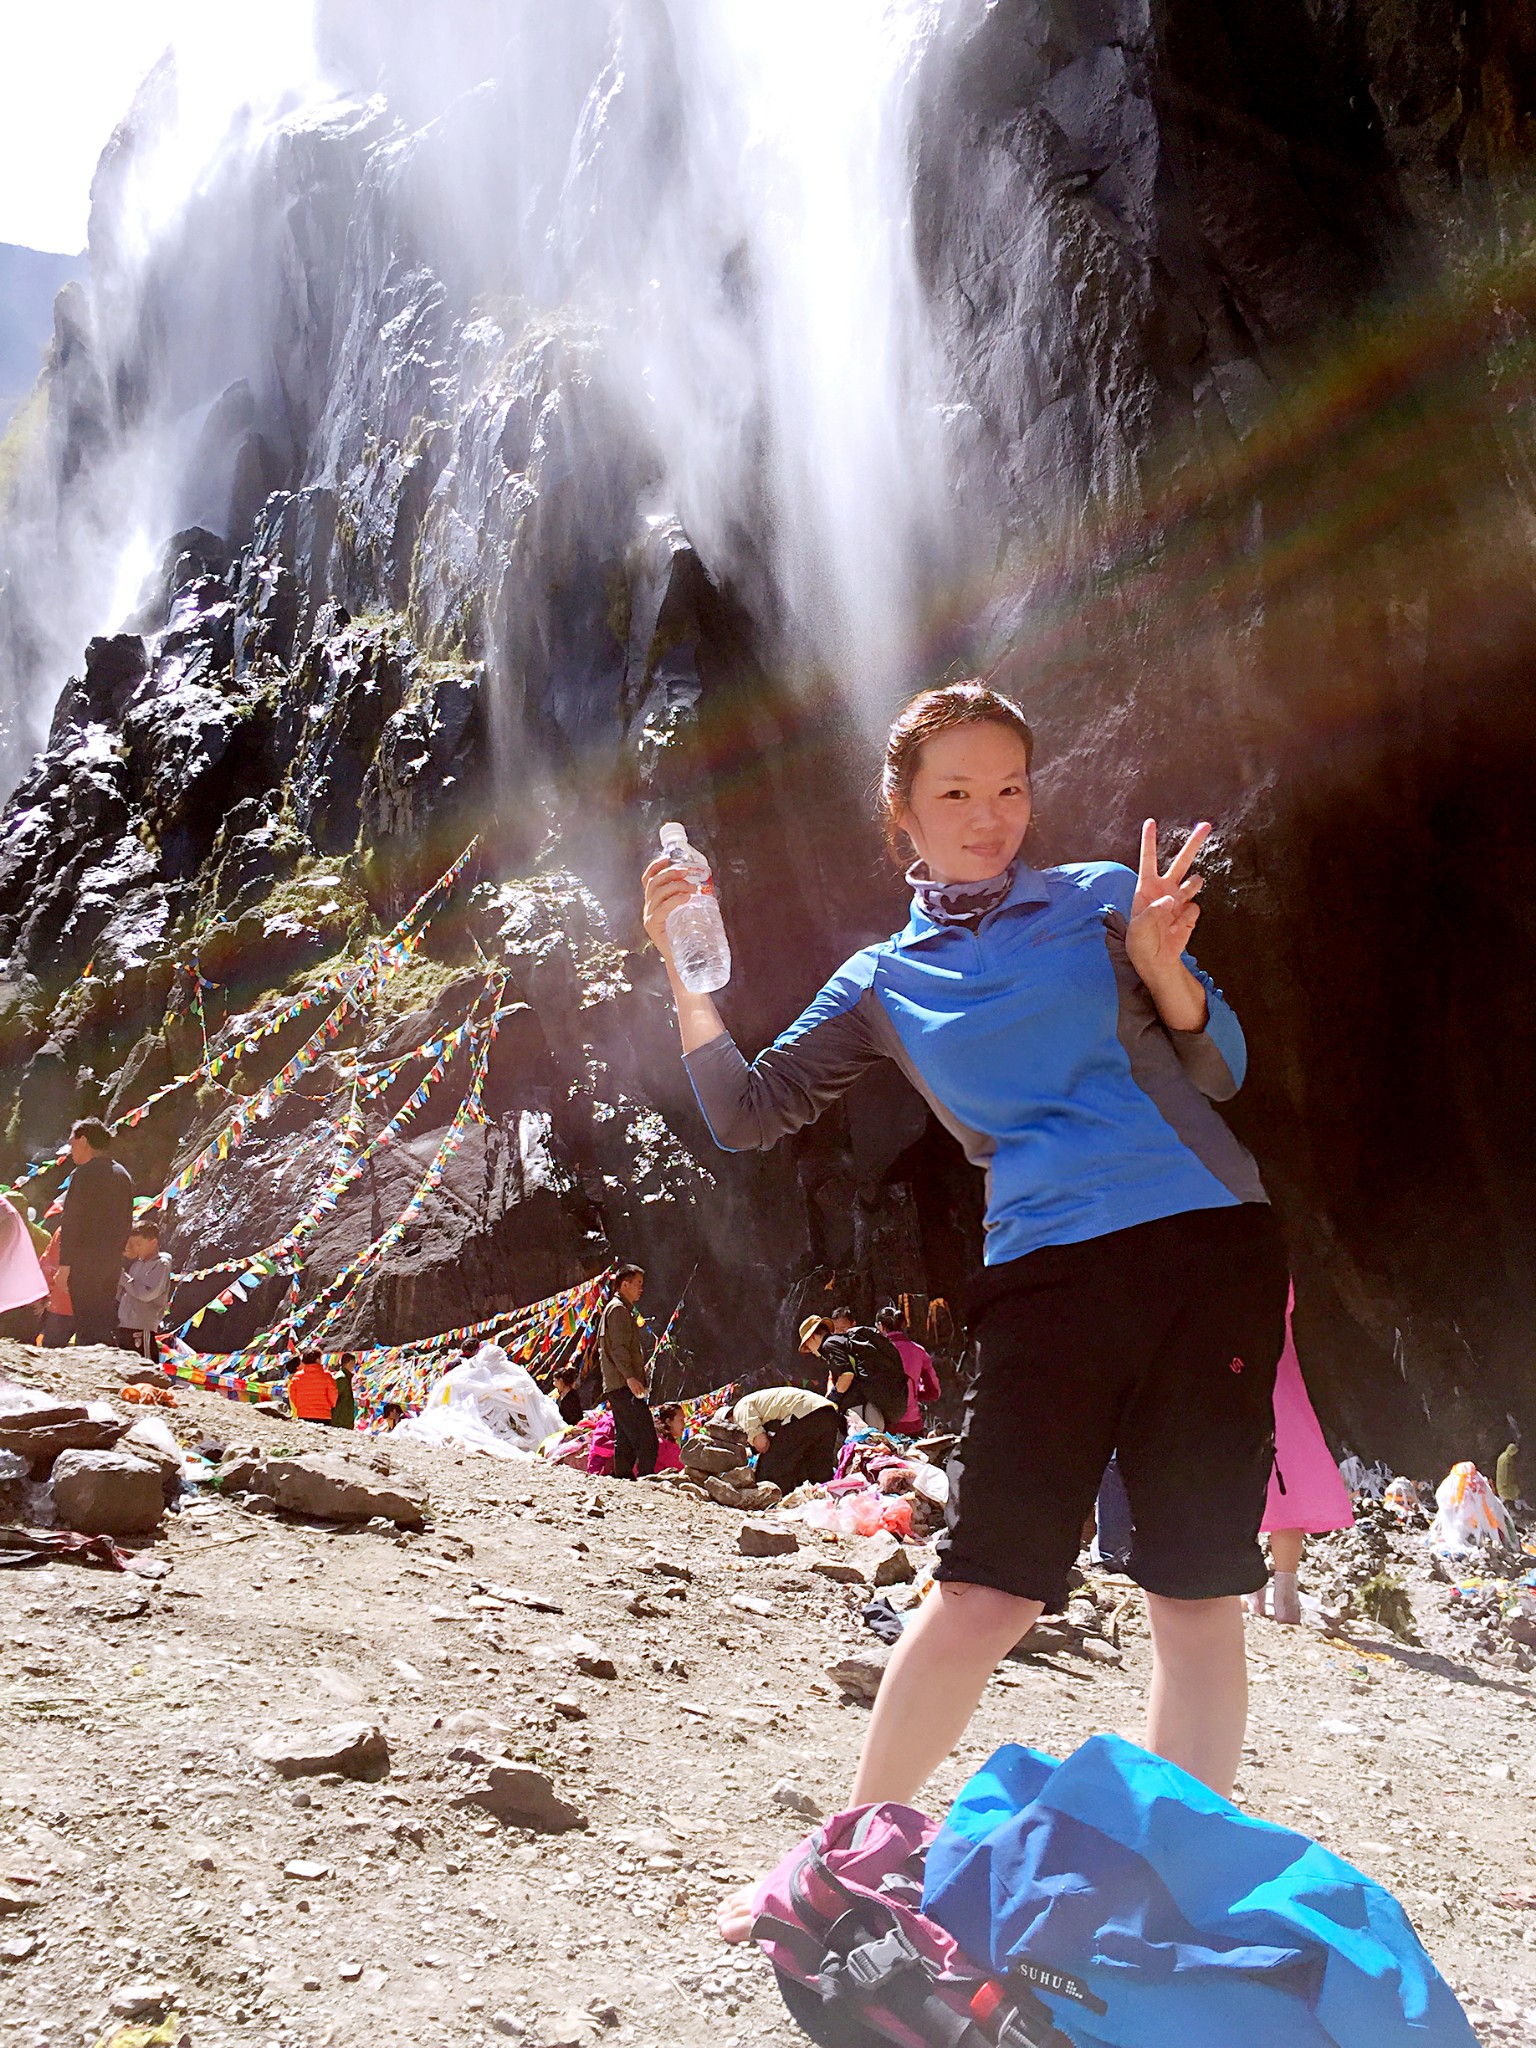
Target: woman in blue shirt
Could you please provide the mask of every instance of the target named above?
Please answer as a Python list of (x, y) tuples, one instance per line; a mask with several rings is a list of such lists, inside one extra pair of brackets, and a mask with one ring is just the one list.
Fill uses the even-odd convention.
[[(1044, 1612), (1062, 1607), (1082, 1525), (1111, 1452), (1117, 1453), (1137, 1526), (1130, 1570), (1147, 1594), (1154, 1649), (1146, 1744), (1227, 1794), (1239, 1763), (1248, 1701), (1240, 1599), (1266, 1580), (1257, 1538), (1272, 1452), (1272, 1386), (1284, 1335), (1286, 1253), (1254, 1164), (1213, 1106), (1240, 1086), (1247, 1056), (1236, 1016), (1186, 951), (1199, 915), (1195, 858), (1211, 828), (1200, 824), (1161, 872), (1155, 821), (1145, 824), (1138, 870), (1098, 863), (1036, 871), (1020, 859), (1031, 812), (1032, 733), (1013, 701), (975, 681), (923, 693), (899, 716), (888, 737), (881, 795), (893, 849), (905, 837), (915, 854), (912, 915), (903, 930), (848, 960), (796, 1022), (750, 1065), (728, 1036), (710, 997), (687, 993), (672, 973), (664, 922), (690, 886), (661, 860), (646, 869), (646, 928), (669, 966), (687, 1070), (716, 1140), (727, 1149), (762, 1149), (819, 1115), (876, 1059), (893, 1059), (988, 1177), (983, 1274), (971, 1306), (981, 1359), (955, 1461), (936, 1588), (900, 1641), (876, 1699), (850, 1803), (909, 1801), (963, 1733), (994, 1667)], [(721, 1919), (728, 1936), (744, 1937), (750, 1911), (737, 1903)]]

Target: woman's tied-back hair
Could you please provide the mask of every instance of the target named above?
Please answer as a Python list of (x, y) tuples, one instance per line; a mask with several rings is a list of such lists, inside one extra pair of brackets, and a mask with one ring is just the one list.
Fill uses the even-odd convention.
[(923, 745), (945, 731), (969, 725), (996, 723), (1017, 734), (1024, 744), (1027, 766), (1032, 766), (1034, 737), (1022, 710), (1014, 700), (977, 678), (931, 688), (915, 696), (903, 709), (889, 729), (880, 783), (879, 798), (888, 849), (896, 860), (902, 860), (899, 815), (908, 804)]

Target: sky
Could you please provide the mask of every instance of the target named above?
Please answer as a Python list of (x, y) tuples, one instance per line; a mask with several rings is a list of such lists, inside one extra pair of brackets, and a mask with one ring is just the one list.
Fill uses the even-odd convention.
[[(103, 146), (127, 110), (136, 87), (165, 48), (184, 9), (183, 0), (13, 0), (0, 0), (0, 72), (8, 81), (4, 121), (0, 121), (0, 242), (73, 255), (85, 246), (91, 176)], [(229, 5), (229, 0), (204, 0), (205, 10)]]

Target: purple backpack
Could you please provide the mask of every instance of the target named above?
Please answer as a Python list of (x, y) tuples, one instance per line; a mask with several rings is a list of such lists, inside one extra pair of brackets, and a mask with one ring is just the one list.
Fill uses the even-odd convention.
[(1074, 2048), (1026, 1984), (1005, 1984), (968, 1959), (948, 1933), (921, 1912), (925, 1857), (939, 1825), (904, 1805), (885, 1803), (839, 1813), (796, 1847), (756, 1889), (753, 1938), (773, 1963), (787, 2008), (804, 2031), (823, 2048)]

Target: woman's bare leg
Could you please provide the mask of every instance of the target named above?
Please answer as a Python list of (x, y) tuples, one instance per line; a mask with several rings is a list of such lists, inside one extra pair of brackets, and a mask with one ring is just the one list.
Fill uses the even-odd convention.
[(911, 1802), (933, 1770), (946, 1758), (964, 1732), (998, 1663), (1025, 1635), (1043, 1611), (1042, 1604), (981, 1586), (940, 1582), (924, 1602), (897, 1645), (881, 1683), (865, 1738), (850, 1803)]
[[(879, 1687), (849, 1803), (910, 1802), (963, 1735), (995, 1667), (1038, 1620), (1043, 1605), (985, 1587), (940, 1582), (922, 1604), (897, 1645)], [(728, 1897), (717, 1916), (721, 1935), (728, 1941), (747, 1940), (752, 1922), (751, 1890)]]
[(1247, 1717), (1248, 1691), (1241, 1605), (1239, 1597), (1185, 1601), (1146, 1595), (1153, 1640), (1153, 1668), (1148, 1706), (1147, 1747), (1191, 1773), (1223, 1796), (1230, 1796), (1240, 1762)]

